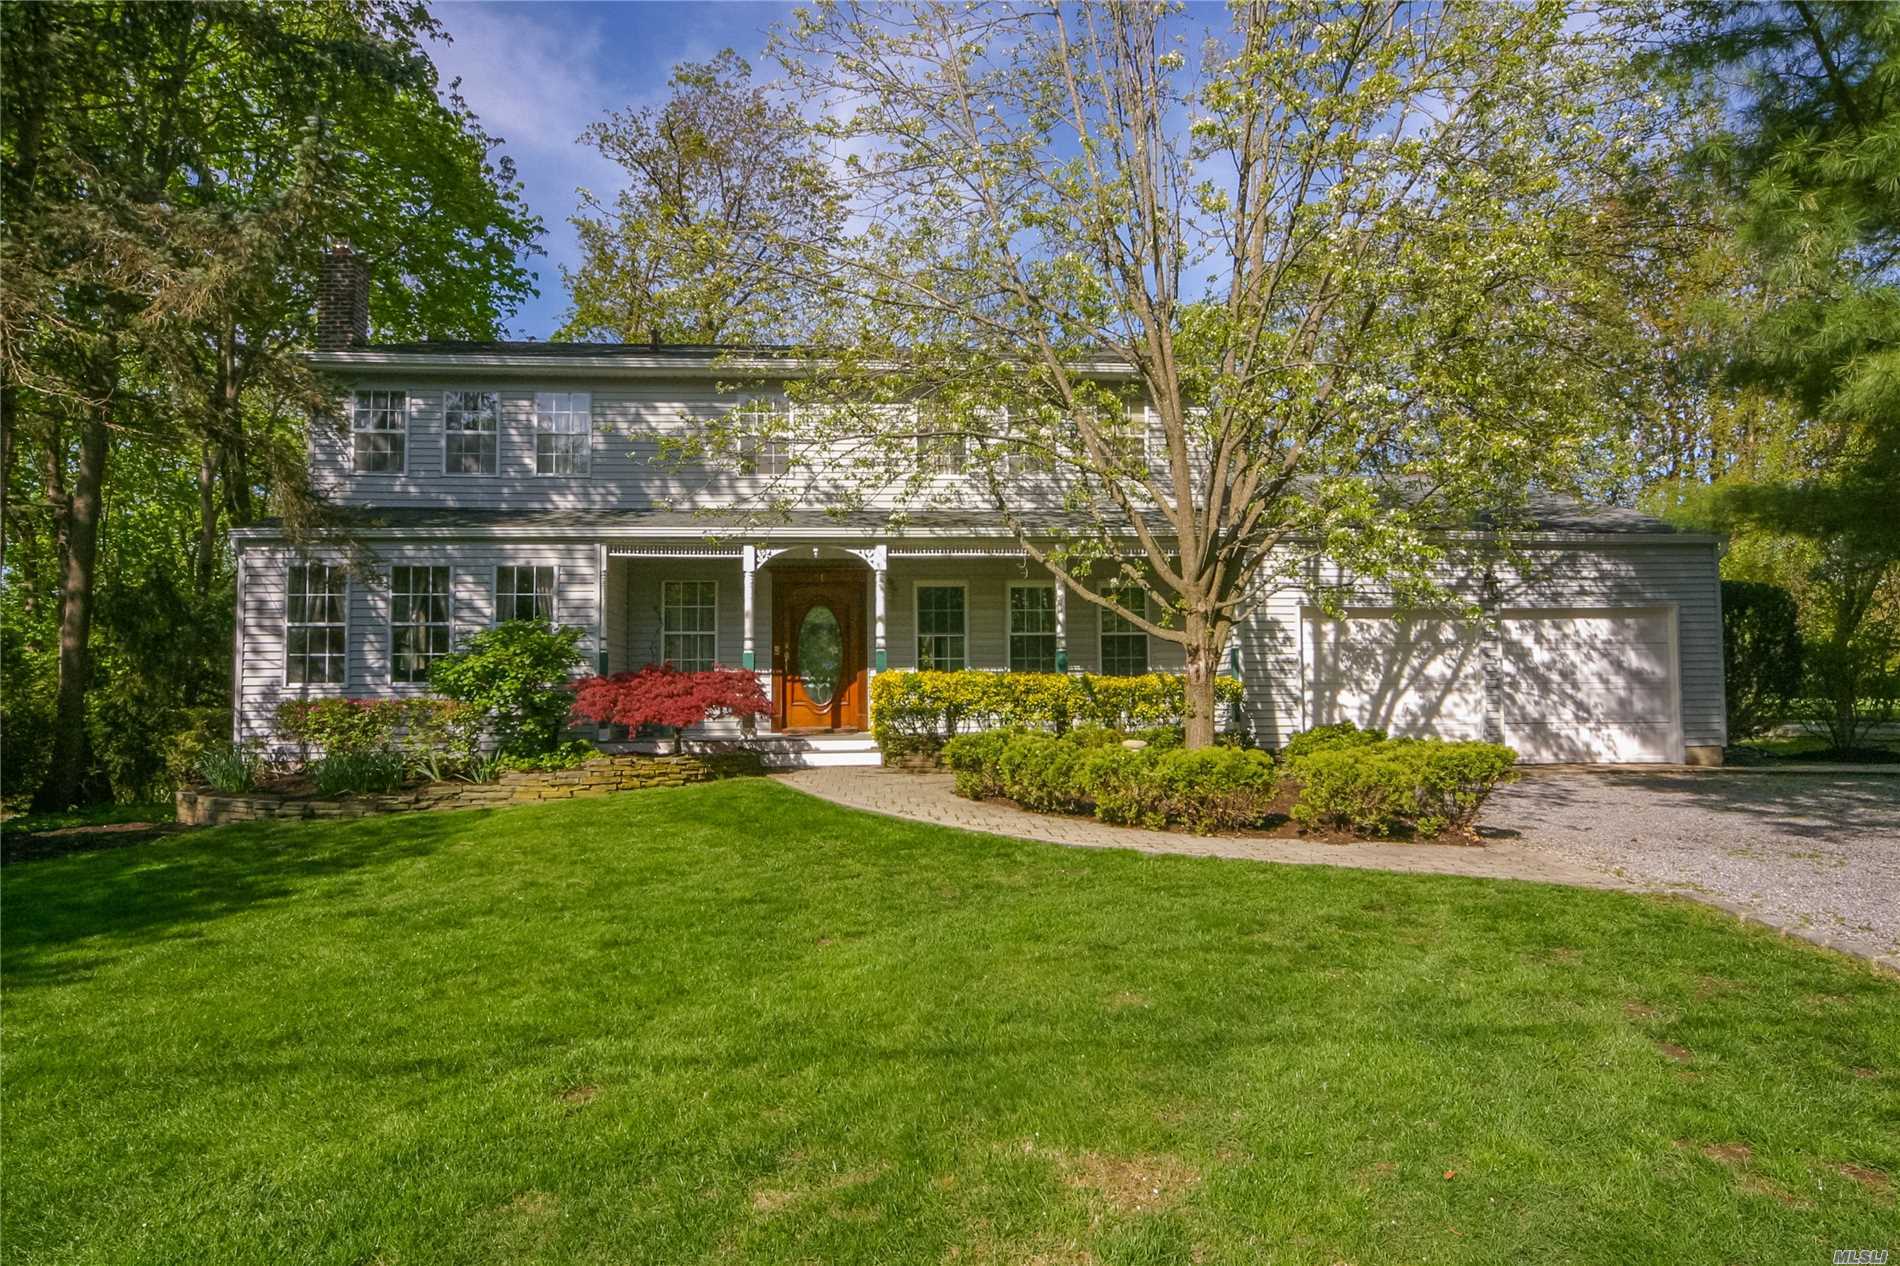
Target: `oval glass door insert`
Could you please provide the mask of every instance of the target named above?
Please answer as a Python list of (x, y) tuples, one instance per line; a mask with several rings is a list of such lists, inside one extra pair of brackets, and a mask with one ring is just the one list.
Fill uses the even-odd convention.
[(831, 703), (838, 689), (842, 665), (842, 640), (839, 622), (830, 607), (820, 605), (812, 607), (800, 625), (797, 638), (798, 674), (802, 680), (805, 694), (814, 705), (825, 707)]

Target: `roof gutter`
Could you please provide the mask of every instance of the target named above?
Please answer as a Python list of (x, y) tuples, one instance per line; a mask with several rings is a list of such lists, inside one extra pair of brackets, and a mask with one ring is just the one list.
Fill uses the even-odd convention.
[[(521, 540), (689, 539), (782, 540), (1012, 539), (1017, 535), (1003, 525), (960, 525), (937, 528), (916, 524), (895, 528), (827, 524), (714, 527), (696, 528), (689, 525), (547, 525), (501, 523), (436, 526), (392, 526), (321, 529), (315, 534), (321, 539), (406, 540), (504, 539)], [(1719, 536), (1690, 533), (1620, 533), (1530, 532), (1517, 534), (1517, 542), (1530, 548), (1558, 548), (1568, 546), (1706, 546), (1722, 542)], [(245, 527), (230, 530), (230, 539), (237, 545), (285, 540), (282, 530), (274, 527)], [(1463, 532), (1445, 535), (1450, 542), (1478, 543), (1497, 539), (1492, 534)], [(1029, 533), (1030, 539), (1057, 540), (1053, 533)]]
[[(681, 378), (732, 379), (801, 377), (816, 374), (835, 362), (822, 358), (737, 356), (696, 359), (634, 354), (592, 355), (529, 355), (509, 353), (441, 353), (387, 352), (366, 348), (311, 352), (304, 358), (311, 367), (339, 372), (483, 374), (572, 378), (676, 379)], [(1134, 368), (1124, 362), (1079, 362), (1070, 367), (1075, 373), (1092, 378), (1132, 380), (1138, 377)]]

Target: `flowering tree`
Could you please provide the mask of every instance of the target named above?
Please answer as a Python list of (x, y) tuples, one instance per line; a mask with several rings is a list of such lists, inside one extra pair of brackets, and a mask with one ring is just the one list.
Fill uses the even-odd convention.
[[(792, 411), (798, 452), (851, 455), (840, 504), (912, 471), (908, 506), (952, 482), (1010, 526), (1024, 550), (1082, 597), (1184, 650), (1190, 747), (1212, 742), (1215, 676), (1234, 624), (1277, 583), (1300, 583), (1320, 556), (1421, 595), (1443, 547), (1437, 530), (1522, 506), (1529, 489), (1565, 485), (1617, 401), (1611, 333), (1623, 298), (1607, 281), (1623, 247), (1597, 208), (1641, 146), (1642, 103), (1627, 101), (1613, 42), (1554, 3), (1498, 4), (1485, 0), (1234, 2), (1209, 30), (1176, 5), (815, 5), (780, 37), (777, 52), (800, 98), (822, 104), (856, 233), (785, 255), (829, 301), (803, 390), (816, 406)], [(1064, 510), (1061, 527), (1026, 512), (1052, 503), (1023, 493), (1027, 480), (1052, 486)]]
[(682, 729), (722, 715), (736, 717), (749, 728), (772, 710), (755, 673), (741, 669), (717, 669), (687, 672), (668, 664), (648, 665), (636, 671), (587, 678), (576, 684), (572, 716), (599, 724), (616, 723), (635, 729), (647, 724)]

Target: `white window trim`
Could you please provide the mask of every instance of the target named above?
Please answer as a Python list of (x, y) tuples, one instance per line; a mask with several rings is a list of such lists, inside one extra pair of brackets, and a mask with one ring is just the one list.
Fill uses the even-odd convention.
[[(345, 563), (321, 559), (293, 557), (286, 563), (284, 591), (282, 677), (285, 688), (310, 694), (347, 693), (350, 682), (350, 661), (353, 585)], [(290, 653), (289, 648), (289, 576), (291, 568), (312, 565), (340, 568), (344, 571), (343, 594), (343, 677), (341, 681), (320, 683), (292, 682), (289, 676)], [(314, 627), (306, 621), (304, 627)]]
[(428, 676), (419, 681), (399, 681), (395, 675), (396, 645), (396, 624), (394, 614), (394, 571), (398, 568), (445, 568), (448, 579), (448, 616), (446, 624), (449, 634), (449, 649), (453, 653), (455, 644), (457, 575), (453, 563), (431, 562), (392, 562), (387, 573), (388, 608), (385, 614), (385, 622), (389, 632), (387, 668), (387, 684), (394, 690), (425, 690), (429, 688)]
[[(502, 391), (485, 391), (479, 388), (458, 387), (443, 389), (440, 400), (441, 470), (444, 478), (477, 478), (486, 479), (499, 478), (502, 470), (502, 438), (504, 429), (505, 401)], [(496, 397), (495, 436), (495, 467), (492, 471), (471, 473), (460, 471), (451, 472), (448, 467), (448, 441), (450, 434), (447, 427), (447, 396), (452, 392), (458, 394), (492, 394)]]
[(921, 590), (925, 588), (960, 588), (963, 592), (963, 611), (964, 669), (970, 668), (972, 661), (969, 630), (970, 620), (970, 610), (969, 581), (962, 579), (940, 579), (918, 578), (913, 583), (911, 655), (914, 669), (922, 669), (918, 645), (923, 636), (921, 629)]
[[(592, 479), (592, 450), (595, 431), (593, 412), (594, 395), (593, 391), (546, 391), (538, 389), (530, 393), (531, 424), (529, 460), (533, 476), (537, 478), (568, 479)], [(539, 436), (544, 433), (552, 435), (571, 435), (573, 432), (543, 431), (538, 399), (541, 394), (574, 396), (583, 395), (587, 397), (585, 443), (582, 447), (584, 458), (582, 469), (570, 472), (542, 472), (539, 468)]]
[[(969, 437), (966, 432), (931, 429), (931, 409), (914, 404), (909, 407), (914, 438), (915, 458), (921, 475), (931, 480), (964, 479), (969, 467)], [(933, 451), (933, 447), (947, 440), (955, 440), (954, 465), (945, 465), (942, 451)]]
[(506, 568), (527, 568), (550, 567), (553, 574), (551, 594), (551, 612), (550, 627), (560, 628), (560, 596), (561, 568), (559, 564), (539, 563), (499, 563), (494, 566), (491, 576), (489, 627), (496, 627), (500, 623), (499, 610), (502, 592), (499, 581), (499, 572)]
[[(738, 406), (735, 412), (738, 422), (734, 445), (737, 477), (745, 479), (765, 481), (790, 477), (793, 467), (792, 434), (796, 426), (796, 405), (754, 401)], [(768, 448), (777, 450), (781, 455), (780, 470), (765, 470), (760, 454)], [(751, 419), (768, 416), (774, 419), (772, 436), (762, 436), (756, 432)], [(743, 468), (749, 459), (755, 467), (749, 471)], [(776, 420), (783, 415), (782, 427)]]
[[(1051, 580), (1013, 580), (1007, 583), (1003, 616), (1004, 659), (1008, 671), (1019, 671), (1014, 664), (1013, 651), (1013, 639), (1016, 635), (1011, 626), (1013, 604), (1012, 593), (1020, 589), (1044, 589), (1051, 593), (1052, 613), (1054, 609), (1054, 595), (1055, 583)], [(1054, 655), (1059, 656), (1062, 646), (1060, 631), (1052, 630), (1047, 636), (1051, 639), (1054, 647)], [(1055, 672), (1056, 668), (1052, 667), (1046, 671)], [(967, 620), (967, 601), (966, 597), (966, 624)]]
[(660, 591), (660, 611), (659, 646), (661, 663), (666, 663), (666, 640), (668, 636), (701, 636), (697, 631), (669, 630), (666, 625), (667, 609), (665, 586), (669, 583), (710, 583), (713, 587), (712, 605), (713, 617), (713, 627), (711, 633), (713, 641), (713, 653), (709, 667), (716, 667), (723, 664), (720, 628), (720, 581), (715, 578), (706, 578), (695, 576), (659, 577)]
[[(1147, 630), (1137, 627), (1131, 632), (1113, 632), (1106, 627), (1106, 619), (1116, 614), (1105, 607), (1097, 606), (1097, 654), (1096, 671), (1107, 676), (1106, 638), (1110, 636), (1123, 637), (1139, 636), (1143, 638), (1147, 673), (1155, 671), (1153, 665), (1154, 660), (1152, 636)], [(1124, 594), (1132, 588), (1140, 602), (1140, 615), (1147, 620), (1150, 607), (1148, 592), (1135, 582), (1127, 582), (1109, 588), (1121, 590)], [(1123, 601), (1124, 606), (1131, 605)]]
[[(407, 388), (398, 389), (357, 387), (351, 389), (349, 416), (350, 421), (347, 463), (351, 476), (355, 478), (404, 478), (408, 477), (412, 447), (413, 416), (412, 397)], [(377, 430), (358, 430), (356, 423), (356, 396), (361, 393), (381, 391), (385, 394), (400, 394), (403, 399), (402, 409), (403, 419), (403, 460), (401, 471), (360, 471), (355, 466), (355, 435), (360, 434), (388, 434)]]

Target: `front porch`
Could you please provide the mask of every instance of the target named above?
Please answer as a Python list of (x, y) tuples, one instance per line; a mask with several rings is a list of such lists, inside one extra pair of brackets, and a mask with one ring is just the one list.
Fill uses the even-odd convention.
[[(603, 671), (621, 672), (664, 661), (683, 668), (740, 667), (754, 671), (774, 708), (769, 722), (748, 739), (734, 722), (711, 723), (682, 735), (684, 749), (706, 751), (742, 744), (756, 748), (776, 767), (877, 764), (880, 756), (870, 735), (869, 690), (878, 672), (918, 668), (1038, 671), (1138, 672), (1179, 669), (1178, 648), (1141, 633), (1073, 596), (1014, 544), (988, 539), (829, 537), (811, 534), (737, 544), (684, 537), (601, 543)], [(654, 750), (654, 743), (633, 743), (628, 750)]]

